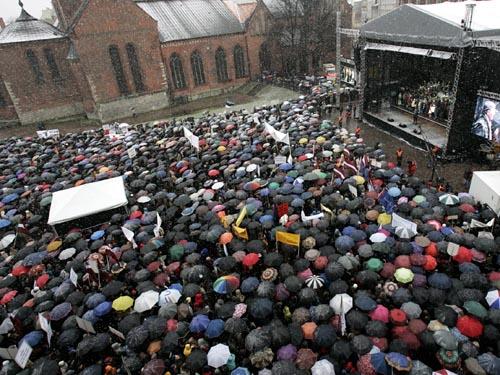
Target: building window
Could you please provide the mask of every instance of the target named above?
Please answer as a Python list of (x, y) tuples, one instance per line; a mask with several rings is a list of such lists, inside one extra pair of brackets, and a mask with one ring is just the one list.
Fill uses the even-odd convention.
[(133, 79), (136, 91), (139, 92), (145, 92), (145, 87), (143, 81), (142, 75), (136, 50), (134, 45), (130, 43), (126, 44), (126, 48), (129, 64)]
[(109, 52), (113, 68), (119, 91), (121, 95), (129, 95), (129, 89), (126, 80), (121, 60), (119, 51), (117, 45), (110, 45), (109, 48)]
[(234, 61), (235, 71), (236, 78), (241, 78), (246, 76), (247, 75), (245, 63), (244, 53), (242, 47), (239, 45), (235, 45), (233, 53), (234, 57)]
[(201, 56), (198, 51), (196, 51), (192, 53), (191, 58), (191, 63), (194, 80), (195, 85), (201, 85), (206, 83), (204, 74), (203, 61)]
[(44, 54), (46, 59), (47, 65), (51, 74), (52, 78), (54, 82), (59, 83), (62, 81), (62, 78), (53, 53), (51, 49), (46, 48), (45, 50), (44, 48)]
[(219, 82), (229, 81), (228, 80), (227, 65), (225, 52), (224, 51), (221, 47), (219, 47), (216, 52), (215, 56), (216, 64), (217, 78)]
[(171, 55), (170, 62), (170, 67), (172, 75), (172, 77), (175, 89), (181, 89), (186, 87), (186, 83), (182, 65), (182, 62), (179, 56), (175, 53)]
[(44, 83), (44, 77), (40, 67), (38, 59), (36, 55), (33, 50), (30, 49), (26, 51), (26, 55), (29, 63), (31, 67), (35, 80), (36, 84), (40, 84)]
[(5, 98), (3, 94), (3, 89), (4, 85), (2, 81), (0, 81), (0, 108), (6, 107), (7, 103)]

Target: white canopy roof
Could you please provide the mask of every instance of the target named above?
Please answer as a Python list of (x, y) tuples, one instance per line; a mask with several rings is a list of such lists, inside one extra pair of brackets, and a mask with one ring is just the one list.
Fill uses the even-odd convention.
[(77, 187), (55, 192), (53, 195), (49, 214), (48, 225), (54, 225), (59, 224), (113, 209), (126, 205), (128, 203), (122, 176), (118, 177), (83, 185)]

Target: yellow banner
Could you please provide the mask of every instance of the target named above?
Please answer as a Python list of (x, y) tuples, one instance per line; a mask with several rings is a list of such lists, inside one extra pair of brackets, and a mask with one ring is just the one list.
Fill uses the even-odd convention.
[(241, 224), (247, 213), (247, 209), (245, 205), (240, 212), (240, 213), (235, 223), (235, 226), (239, 227)]
[(234, 234), (238, 237), (242, 239), (247, 240), (249, 239), (247, 230), (246, 228), (242, 228), (234, 225), (232, 227)]
[(298, 234), (289, 233), (285, 232), (277, 231), (276, 234), (276, 240), (279, 242), (293, 246), (298, 247), (300, 247), (300, 235)]

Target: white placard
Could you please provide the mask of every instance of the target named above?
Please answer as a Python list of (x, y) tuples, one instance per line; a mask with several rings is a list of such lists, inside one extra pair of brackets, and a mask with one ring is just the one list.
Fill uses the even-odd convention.
[(314, 215), (306, 216), (303, 210), (301, 212), (301, 219), (303, 222), (307, 222), (313, 220), (318, 220), (324, 217), (324, 213), (322, 212), (318, 214)]
[(108, 327), (110, 332), (119, 338), (123, 340), (125, 340), (125, 337), (123, 333), (116, 329), (110, 326)]
[(353, 186), (349, 184), (348, 187), (350, 192), (356, 197), (358, 196), (358, 192), (356, 188)]
[(492, 218), (488, 223), (483, 223), (477, 220), (473, 219), (471, 221), (471, 228), (476, 228), (474, 227), (482, 228), (491, 227), (494, 225), (495, 219), (496, 218)]
[(417, 224), (411, 221), (405, 219), (398, 215), (394, 213), (392, 215), (392, 219), (391, 226), (395, 228), (400, 227), (402, 227), (410, 230), (415, 233), (417, 233)]
[(274, 164), (276, 165), (280, 165), (286, 163), (287, 161), (287, 157), (285, 156), (275, 156), (274, 160)]
[(447, 252), (450, 256), (454, 256), (458, 254), (459, 249), (459, 245), (455, 243), (451, 242), (449, 242), (447, 248)]
[(77, 282), (78, 280), (78, 276), (72, 267), (70, 270), (70, 280), (75, 286), (76, 287), (78, 286)]
[(10, 318), (8, 317), (6, 318), (5, 318), (0, 326), (0, 334), (2, 335), (7, 333), (11, 331), (14, 327), (14, 326)]
[(132, 159), (136, 157), (137, 155), (137, 151), (135, 146), (132, 147), (128, 149), (127, 148), (127, 153), (130, 159)]
[(121, 227), (123, 233), (127, 240), (132, 243), (134, 249), (138, 247), (134, 239), (134, 232), (125, 227)]
[(48, 130), (41, 130), (36, 132), (38, 137), (42, 139), (55, 138), (55, 139), (59, 138), (60, 134), (60, 133), (59, 129), (50, 129)]
[(15, 361), (18, 365), (20, 367), (23, 369), (25, 368), (29, 360), (31, 354), (33, 350), (26, 340), (24, 340), (19, 348), (15, 357)]
[(38, 316), (41, 329), (46, 332), (47, 336), (47, 339), (49, 347), (50, 347), (51, 339), (53, 335), (53, 332), (49, 321), (43, 315), (39, 313)]
[(194, 148), (195, 148), (198, 152), (200, 148), (199, 143), (199, 137), (195, 136), (192, 132), (185, 127), (183, 127), (184, 135), (184, 137), (186, 137)]
[(159, 237), (160, 236), (160, 232), (162, 223), (162, 221), (160, 216), (157, 211), (157, 223), (154, 229), (153, 230), (155, 237)]
[(99, 274), (99, 270), (98, 263), (96, 260), (90, 259), (87, 262), (87, 263), (89, 267), (94, 273)]
[(76, 317), (76, 321), (79, 328), (89, 333), (95, 334), (96, 332), (91, 322), (88, 321), (78, 317)]
[(7, 348), (0, 348), (0, 357), (7, 360), (14, 360), (16, 356), (18, 350), (16, 346), (14, 345)]

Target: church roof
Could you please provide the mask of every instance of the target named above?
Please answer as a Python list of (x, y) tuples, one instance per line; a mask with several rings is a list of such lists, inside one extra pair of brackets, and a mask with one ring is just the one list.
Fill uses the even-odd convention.
[(16, 43), (43, 40), (55, 39), (64, 37), (63, 33), (48, 23), (37, 19), (28, 14), (23, 8), (20, 15), (16, 20), (5, 27), (0, 33), (0, 44)]
[(167, 42), (237, 33), (244, 32), (244, 28), (236, 17), (227, 7), (222, 0), (160, 0), (158, 1), (138, 1), (137, 5), (158, 22), (158, 28), (161, 42)]

